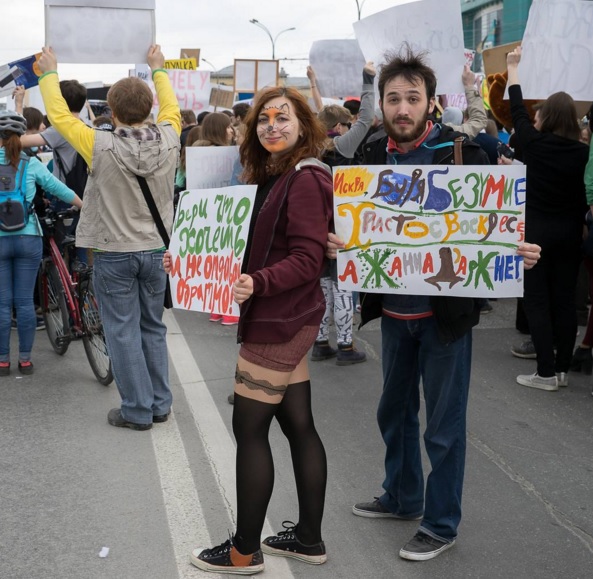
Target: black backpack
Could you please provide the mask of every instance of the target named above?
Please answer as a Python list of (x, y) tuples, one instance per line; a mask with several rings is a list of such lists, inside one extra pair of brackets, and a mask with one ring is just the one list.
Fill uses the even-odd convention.
[(17, 171), (11, 164), (6, 165), (0, 164), (0, 230), (7, 232), (17, 231), (23, 229), (28, 223), (32, 208), (26, 200), (26, 193), (24, 189), (24, 184), (26, 187), (26, 178), (29, 158), (25, 155), (21, 154)]
[(79, 196), (82, 200), (88, 177), (88, 166), (83, 157), (77, 151), (75, 162), (69, 172), (65, 172), (65, 167), (61, 158), (56, 149), (52, 152), (58, 164), (61, 175), (65, 176), (65, 181), (63, 182)]

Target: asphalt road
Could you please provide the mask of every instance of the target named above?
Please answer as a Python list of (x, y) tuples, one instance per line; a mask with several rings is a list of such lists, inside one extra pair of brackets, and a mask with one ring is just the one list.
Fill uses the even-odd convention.
[[(34, 351), (35, 375), (0, 377), (0, 579), (167, 579), (209, 577), (188, 564), (189, 549), (221, 543), (234, 528), (234, 442), (230, 428), (232, 411), (225, 398), (231, 392), (236, 358), (235, 329), (209, 323), (205, 315), (177, 311), (168, 314), (171, 381), (175, 398), (172, 420), (143, 433), (113, 428), (106, 423), (107, 411), (120, 402), (115, 385), (105, 388), (94, 380), (80, 343), (74, 343), (63, 358), (54, 354), (44, 333), (38, 332)], [(329, 481), (323, 531), (330, 561), (319, 568), (268, 556), (263, 577), (278, 579), (504, 578), (589, 579), (593, 576), (593, 401), (590, 377), (570, 374), (570, 386), (552, 394), (516, 385), (516, 374), (535, 372), (535, 362), (511, 357), (508, 347), (523, 338), (513, 329), (513, 301), (502, 299), (474, 332), (474, 356), (468, 423), (468, 446), (463, 518), (456, 546), (434, 560), (418, 563), (400, 560), (397, 551), (414, 534), (417, 523), (357, 518), (351, 514), (352, 503), (371, 499), (381, 493), (383, 448), (374, 417), (380, 392), (380, 334), (377, 322), (354, 334), (358, 347), (367, 351), (368, 363), (338, 368), (333, 361), (311, 363), (315, 418), (329, 457)], [(271, 432), (276, 468), (275, 488), (268, 515), (268, 530), (280, 531), (282, 520), (295, 520), (297, 507), (289, 453), (278, 427)]]

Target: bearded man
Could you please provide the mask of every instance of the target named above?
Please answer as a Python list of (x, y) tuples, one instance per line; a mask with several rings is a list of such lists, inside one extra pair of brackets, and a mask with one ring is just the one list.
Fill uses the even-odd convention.
[[(381, 316), (383, 381), (384, 387), (378, 410), (378, 422), (386, 447), (384, 493), (373, 501), (354, 505), (353, 512), (356, 516), (421, 521), (416, 535), (398, 552), (401, 558), (418, 561), (432, 559), (454, 545), (460, 520), (466, 444), (466, 414), (470, 376), (472, 340), (471, 328), (479, 322), (479, 307), (474, 299), (440, 295), (435, 297), (369, 293), (361, 299), (363, 323)], [(363, 148), (365, 165), (418, 165), (455, 164), (454, 140), (461, 139), (463, 164), (485, 165), (489, 162), (486, 153), (465, 135), (428, 120), (435, 106), (436, 78), (434, 71), (425, 63), (423, 55), (414, 54), (405, 44), (401, 52), (390, 57), (381, 69), (378, 86), (386, 136), (371, 139)], [(432, 467), (425, 488), (421, 460), (419, 421), (421, 379), (426, 408), (425, 448)], [(516, 252), (524, 258), (525, 268), (533, 267), (539, 256), (539, 246), (524, 243)], [(330, 234), (327, 253), (332, 257), (335, 249), (343, 247), (343, 241)], [(428, 197), (421, 202), (424, 206), (436, 204)]]

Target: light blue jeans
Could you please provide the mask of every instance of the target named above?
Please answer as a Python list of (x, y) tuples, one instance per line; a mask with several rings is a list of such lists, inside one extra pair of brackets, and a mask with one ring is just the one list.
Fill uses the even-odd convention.
[(18, 235), (12, 234), (0, 236), (0, 362), (9, 362), (11, 323), (11, 316), (13, 305), (16, 311), (19, 342), (19, 361), (30, 361), (36, 329), (36, 315), (33, 297), (36, 280), (42, 256), (42, 237), (31, 235)]
[(124, 419), (139, 424), (151, 424), (153, 416), (165, 415), (171, 407), (172, 395), (169, 387), (166, 327), (162, 320), (166, 275), (163, 268), (163, 252), (145, 252), (124, 253), (94, 252), (94, 286), (98, 301), (114, 376), (122, 400), (121, 412)]

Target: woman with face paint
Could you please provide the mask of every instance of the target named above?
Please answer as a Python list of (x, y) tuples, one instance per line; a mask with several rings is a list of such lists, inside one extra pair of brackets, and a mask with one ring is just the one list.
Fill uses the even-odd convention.
[[(317, 159), (326, 135), (324, 130), (304, 99), (294, 88), (272, 87), (258, 93), (252, 110), (246, 120), (245, 139), (240, 148), (244, 182), (258, 185), (241, 274), (234, 287), (234, 299), (242, 306), (237, 336), (241, 346), (236, 370), (233, 427), (237, 445), (237, 529), (235, 535), (221, 545), (210, 549), (195, 549), (191, 555), (191, 563), (206, 571), (236, 574), (252, 574), (264, 570), (263, 553), (294, 558), (312, 564), (323, 564), (327, 559), (321, 533), (327, 471), (325, 451), (315, 427), (311, 410), (311, 389), (306, 356), (315, 339), (326, 306), (319, 281), (325, 266), (326, 239), (332, 220), (332, 182), (330, 170)], [(284, 522), (285, 530), (261, 542), (261, 534), (274, 482), (274, 469), (268, 433), (274, 417), (289, 441), (296, 480), (299, 508), (297, 523)]]

